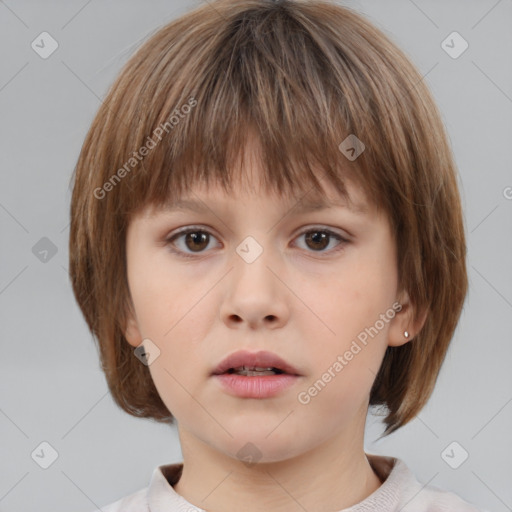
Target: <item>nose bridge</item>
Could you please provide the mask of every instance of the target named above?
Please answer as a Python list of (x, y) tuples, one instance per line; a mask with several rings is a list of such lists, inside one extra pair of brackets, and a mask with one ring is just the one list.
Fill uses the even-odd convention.
[(273, 276), (268, 267), (279, 266), (274, 256), (276, 252), (272, 246), (271, 241), (271, 234), (263, 231), (246, 236), (238, 245), (235, 250), (234, 265), (235, 267), (233, 276), (236, 281), (245, 280), (254, 281), (253, 285), (263, 284), (268, 285), (269, 278)]
[(281, 266), (276, 256), (278, 252), (271, 245), (272, 234), (262, 230), (256, 233), (245, 237), (236, 247), (232, 262), (232, 266), (221, 311), (224, 321), (241, 321), (253, 326), (270, 319), (275, 323), (277, 318), (279, 324), (285, 319), (287, 309), (285, 305), (285, 288), (275, 276)]

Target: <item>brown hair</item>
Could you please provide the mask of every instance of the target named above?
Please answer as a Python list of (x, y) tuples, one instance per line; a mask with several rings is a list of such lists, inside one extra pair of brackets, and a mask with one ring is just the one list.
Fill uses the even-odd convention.
[[(427, 319), (414, 340), (398, 347), (388, 347), (370, 395), (370, 405), (382, 405), (387, 410), (385, 435), (397, 429), (415, 417), (429, 399), (460, 315), (467, 290), (465, 234), (455, 166), (439, 111), (419, 72), (388, 37), (352, 9), (317, 0), (217, 0), (192, 11), (155, 32), (128, 61), (107, 94), (84, 141), (75, 170), (71, 204), (70, 273), (74, 294), (90, 329), (98, 341), (102, 365), (114, 401), (131, 415), (173, 423), (173, 418), (158, 394), (147, 367), (140, 363), (123, 335), (128, 317), (133, 312), (127, 280), (125, 251), (126, 231), (132, 215), (149, 204), (157, 206), (189, 189), (193, 184), (215, 180), (228, 192), (233, 184), (235, 161), (243, 152), (250, 130), (258, 134), (267, 190), (320, 191), (322, 186), (310, 167), (317, 164), (323, 171), (323, 177), (348, 200), (342, 174), (359, 184), (378, 209), (387, 213), (397, 243), (399, 290), (407, 290), (417, 316), (428, 309)], [(338, 146), (351, 133), (365, 144), (365, 149), (355, 161), (345, 156)]]

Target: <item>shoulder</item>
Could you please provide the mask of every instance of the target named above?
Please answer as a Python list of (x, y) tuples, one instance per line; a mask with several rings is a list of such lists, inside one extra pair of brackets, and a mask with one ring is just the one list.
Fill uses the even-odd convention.
[(466, 501), (456, 494), (450, 491), (443, 490), (435, 486), (430, 485), (424, 486), (418, 483), (415, 494), (404, 492), (405, 501), (404, 506), (404, 511), (427, 512), (450, 512), (454, 511), (463, 512), (485, 512), (485, 511)]
[[(149, 512), (159, 510), (165, 510), (170, 512), (176, 510), (186, 510), (182, 507), (188, 503), (176, 493), (172, 486), (180, 477), (183, 465), (182, 463), (174, 463), (156, 467), (153, 471), (149, 485), (127, 496), (91, 512)], [(192, 507), (187, 507), (188, 511), (192, 510)]]
[(487, 512), (466, 501), (453, 492), (442, 490), (434, 486), (425, 486), (418, 490), (418, 494), (410, 499), (406, 507), (404, 503), (403, 511), (426, 512), (450, 512), (454, 511), (461, 512)]
[(148, 488), (144, 488), (127, 496), (93, 511), (90, 512), (148, 512), (150, 511), (147, 498)]
[(487, 512), (466, 501), (453, 492), (442, 490), (434, 486), (427, 486), (422, 488), (422, 492), (418, 494), (418, 498), (415, 502), (420, 507), (411, 507), (411, 511), (413, 509), (418, 512), (447, 512), (451, 511), (470, 512)]
[(402, 504), (404, 512), (408, 511), (421, 512), (450, 512), (454, 511), (463, 512), (485, 512), (474, 505), (466, 501), (461, 497), (453, 492), (441, 489), (433, 485), (426, 485), (422, 484), (417, 480), (406, 466), (404, 462), (400, 462), (405, 468), (404, 474), (409, 474), (409, 477), (404, 478), (404, 482), (409, 481), (410, 487), (404, 485), (402, 489)]
[(375, 505), (379, 504), (383, 510), (407, 512), (487, 512), (469, 503), (453, 492), (443, 490), (433, 485), (427, 485), (420, 483), (402, 460), (390, 457), (370, 456), (371, 463), (375, 470), (384, 478), (384, 482), (379, 490), (370, 497), (371, 501), (375, 500)]

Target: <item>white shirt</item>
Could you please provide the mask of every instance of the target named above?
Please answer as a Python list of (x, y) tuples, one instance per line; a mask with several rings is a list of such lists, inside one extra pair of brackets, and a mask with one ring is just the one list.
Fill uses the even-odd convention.
[[(361, 502), (338, 512), (368, 512), (372, 511), (387, 512), (486, 512), (468, 503), (452, 492), (444, 491), (432, 486), (424, 486), (416, 479), (403, 461), (395, 458), (366, 454), (372, 467), (383, 483), (378, 489)], [(149, 486), (100, 509), (104, 512), (205, 512), (205, 510), (191, 504), (175, 491), (173, 487), (178, 481), (181, 476), (183, 463), (176, 463), (157, 467), (153, 472)], [(100, 512), (97, 508), (94, 512)]]

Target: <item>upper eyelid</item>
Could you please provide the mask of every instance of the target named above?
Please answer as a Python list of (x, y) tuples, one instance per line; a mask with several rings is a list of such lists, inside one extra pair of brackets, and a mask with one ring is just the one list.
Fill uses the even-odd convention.
[[(296, 235), (300, 235), (311, 230), (325, 231), (329, 231), (343, 238), (349, 238), (352, 236), (347, 230), (343, 229), (341, 233), (336, 230), (342, 229), (326, 225), (318, 224), (311, 224), (311, 225), (300, 228), (295, 233)], [(178, 235), (186, 233), (190, 231), (197, 231), (208, 232), (209, 234), (213, 234), (217, 237), (215, 229), (209, 226), (205, 225), (189, 225), (177, 228), (169, 233), (165, 238), (168, 240)]]
[[(337, 239), (338, 245), (341, 244), (351, 243), (353, 240), (353, 236), (347, 232), (341, 233), (336, 230), (340, 228), (331, 228), (330, 226), (322, 225), (311, 225), (300, 228), (299, 231), (294, 233), (293, 240), (311, 231), (327, 231), (331, 237)], [(174, 230), (168, 235), (164, 239), (165, 244), (170, 244), (172, 245), (184, 235), (190, 232), (205, 232), (212, 236), (220, 243), (219, 237), (215, 234), (215, 230), (211, 227), (203, 226), (188, 225)]]

